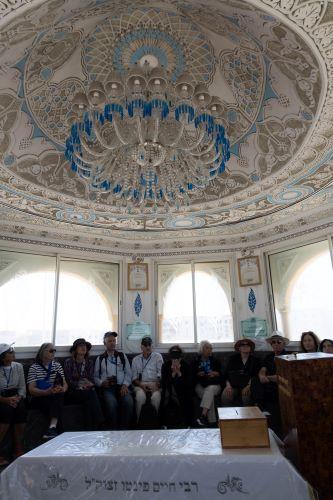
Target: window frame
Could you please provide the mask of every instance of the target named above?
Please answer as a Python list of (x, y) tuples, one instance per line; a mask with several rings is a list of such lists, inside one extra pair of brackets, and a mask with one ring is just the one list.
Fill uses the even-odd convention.
[[(111, 261), (108, 256), (98, 255), (98, 259), (94, 259), (93, 256), (86, 253), (79, 257), (71, 252), (63, 252), (45, 251), (45, 249), (39, 247), (35, 249), (20, 247), (19, 249), (15, 249), (11, 246), (0, 245), (0, 252), (10, 252), (20, 254), (32, 255), (38, 257), (52, 257), (56, 259), (55, 273), (55, 283), (52, 326), (51, 333), (52, 337), (50, 342), (55, 343), (56, 329), (58, 293), (59, 289), (60, 265), (61, 261), (72, 261), (88, 263), (114, 264), (118, 266), (118, 323), (115, 330), (121, 333), (118, 337), (118, 347), (123, 350), (124, 340), (121, 331), (121, 327), (123, 319), (122, 301), (124, 285), (122, 280), (124, 263), (121, 259), (115, 259)], [(14, 347), (18, 359), (29, 359), (34, 358), (40, 345), (34, 345)], [(70, 345), (57, 347), (57, 357), (65, 357), (69, 355), (69, 351)], [(101, 343), (93, 346), (90, 352), (92, 356), (98, 355), (104, 351), (104, 346), (101, 339)]]
[[(272, 325), (272, 330), (277, 330), (277, 323), (275, 311), (275, 304), (271, 271), (270, 264), (270, 256), (273, 255), (291, 250), (295, 250), (302, 247), (309, 246), (316, 243), (327, 241), (331, 258), (332, 270), (333, 268), (333, 234), (329, 233), (309, 239), (305, 242), (300, 241), (296, 244), (292, 245), (286, 245), (278, 246), (268, 251), (264, 252), (264, 261), (267, 291), (269, 307), (267, 312)], [(300, 341), (290, 340), (287, 348), (293, 350), (298, 347)]]
[[(158, 284), (158, 265), (189, 264), (191, 268), (193, 292), (192, 294), (193, 306), (193, 311), (194, 337), (196, 338), (197, 334), (196, 323), (197, 325), (196, 311), (195, 288), (195, 281), (194, 274), (195, 264), (203, 263), (203, 264), (223, 262), (228, 262), (230, 273), (230, 285), (231, 309), (234, 338), (233, 342), (211, 342), (212, 346), (220, 351), (233, 349), (234, 344), (239, 338), (239, 330), (237, 325), (237, 321), (235, 304), (236, 300), (235, 301), (236, 257), (234, 254), (230, 257), (216, 256), (208, 259), (203, 257), (195, 259), (178, 258), (171, 260), (170, 258), (166, 259), (161, 259), (153, 261), (154, 271), (154, 278), (153, 282), (155, 318), (155, 347), (161, 352), (167, 351), (174, 343), (165, 343), (161, 342), (160, 336), (158, 314), (159, 295)], [(200, 342), (184, 343), (179, 342), (178, 344), (185, 349), (192, 351), (197, 351)]]

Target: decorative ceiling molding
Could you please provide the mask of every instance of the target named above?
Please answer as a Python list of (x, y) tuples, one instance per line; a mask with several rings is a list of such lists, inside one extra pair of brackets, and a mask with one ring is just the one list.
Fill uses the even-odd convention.
[[(325, 205), (322, 217), (329, 217), (332, 200), (328, 187), (333, 177), (333, 16), (330, 2), (323, 0), (208, 1), (172, 0), (161, 3), (125, 0), (121, 2), (84, 0), (63, 0), (41, 1), (0, 0), (0, 51), (2, 58), (0, 80), (0, 205), (14, 209), (16, 227), (29, 225), (26, 215), (31, 222), (31, 233), (63, 231), (70, 237), (88, 240), (87, 233), (101, 245), (108, 240), (120, 240), (120, 246), (154, 248), (168, 241), (168, 246), (195, 243), (201, 248), (221, 240), (231, 241), (236, 239), (271, 238), (273, 231), (289, 232), (294, 225), (287, 218), (303, 219), (305, 225), (314, 223), (314, 212)], [(84, 183), (71, 172), (63, 157), (64, 122), (73, 94), (100, 71), (105, 72), (109, 63), (106, 57), (98, 59), (99, 50), (106, 55), (117, 42), (117, 35), (145, 26), (161, 27), (167, 18), (170, 35), (184, 42), (184, 54), (188, 54), (181, 27), (189, 26), (202, 45), (213, 46), (214, 56), (207, 80), (214, 92), (223, 91), (221, 97), (225, 106), (225, 125), (233, 146), (232, 157), (225, 176), (212, 184), (203, 197), (195, 193), (189, 207), (159, 216), (148, 210), (142, 215), (134, 212), (129, 214), (107, 197), (94, 198)], [(134, 54), (130, 37), (119, 49), (119, 63)], [(0, 230), (10, 231), (10, 223), (3, 220)], [(197, 71), (204, 76), (205, 69), (198, 64)], [(101, 19), (104, 23), (102, 32), (97, 30)], [(22, 224), (18, 221), (22, 211)]]
[(0, 0), (0, 21), (4, 20), (5, 18), (14, 12), (16, 12), (23, 7), (30, 6), (36, 3), (36, 0)]
[[(322, 225), (296, 232), (292, 235), (287, 235), (272, 239), (263, 243), (259, 243), (254, 245), (248, 245), (244, 244), (236, 247), (221, 247), (213, 249), (198, 248), (194, 250), (189, 249), (185, 250), (161, 251), (162, 252), (155, 251), (145, 252), (141, 251), (137, 251), (136, 256), (149, 258), (158, 257), (201, 255), (210, 255), (215, 254), (240, 252), (245, 249), (250, 251), (260, 249), (269, 250), (271, 246), (285, 241), (289, 242), (293, 240), (304, 236), (322, 232), (333, 228), (333, 221)], [(78, 245), (24, 238), (2, 235), (0, 235), (0, 241), (8, 242), (23, 245), (31, 245), (39, 248), (46, 247), (57, 250), (68, 250), (83, 253), (91, 254), (110, 255), (125, 257), (133, 257), (133, 251), (128, 252), (102, 248), (86, 247)]]

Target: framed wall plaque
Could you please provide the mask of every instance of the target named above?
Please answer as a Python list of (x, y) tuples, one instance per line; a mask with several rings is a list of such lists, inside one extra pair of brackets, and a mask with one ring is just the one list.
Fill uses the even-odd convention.
[(248, 256), (250, 257), (245, 257), (237, 259), (238, 266), (239, 282), (240, 286), (247, 286), (258, 285), (262, 283), (261, 278), (260, 266), (259, 261), (259, 256)]
[(129, 263), (128, 266), (128, 290), (136, 291), (141, 290), (148, 290), (148, 263)]

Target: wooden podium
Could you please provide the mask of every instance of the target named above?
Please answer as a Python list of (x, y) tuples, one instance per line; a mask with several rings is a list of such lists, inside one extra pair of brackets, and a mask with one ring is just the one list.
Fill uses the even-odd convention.
[(286, 456), (292, 461), (304, 477), (320, 494), (320, 499), (332, 500), (333, 496), (333, 355), (321, 353), (309, 353), (276, 357), (279, 395), (284, 440), (286, 447)]

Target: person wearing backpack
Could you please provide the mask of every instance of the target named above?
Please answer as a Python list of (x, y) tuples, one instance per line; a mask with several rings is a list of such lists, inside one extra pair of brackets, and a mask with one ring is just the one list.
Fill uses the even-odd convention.
[(136, 412), (138, 424), (140, 421), (140, 416), (142, 408), (146, 401), (150, 401), (152, 406), (155, 410), (157, 419), (161, 398), (161, 390), (160, 388), (161, 372), (163, 361), (161, 354), (153, 351), (152, 346), (152, 340), (150, 336), (146, 336), (141, 339), (141, 348), (142, 354), (135, 356), (132, 362), (132, 378), (134, 387), (136, 402)]
[(129, 388), (131, 384), (132, 374), (129, 362), (127, 356), (123, 353), (116, 350), (116, 339), (118, 335), (116, 332), (106, 332), (103, 338), (103, 342), (106, 349), (104, 353), (97, 357), (94, 370), (94, 378), (96, 386), (100, 388), (102, 396), (105, 402), (110, 425), (112, 429), (129, 429), (132, 420), (134, 404), (132, 396)]

